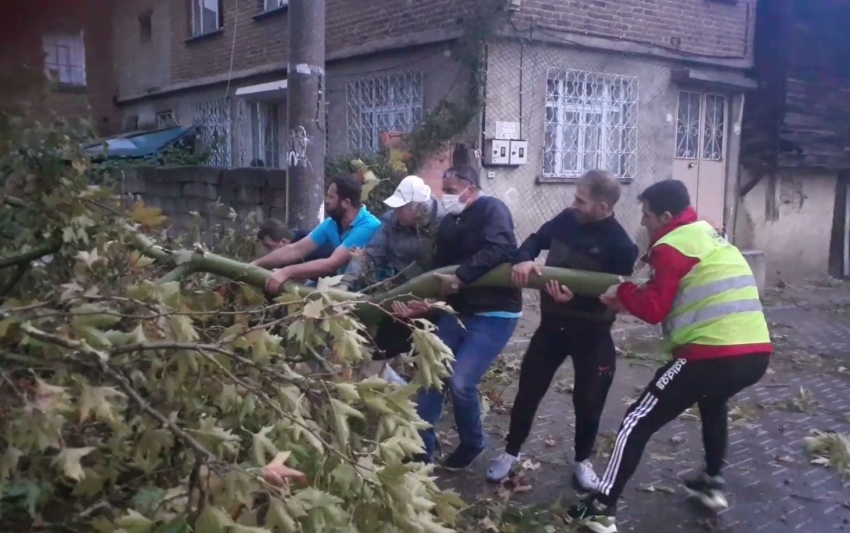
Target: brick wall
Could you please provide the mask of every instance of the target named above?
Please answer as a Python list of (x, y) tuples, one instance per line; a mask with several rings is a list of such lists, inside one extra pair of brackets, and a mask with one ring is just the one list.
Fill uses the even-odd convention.
[(89, 7), (85, 19), (85, 35), (87, 84), (86, 92), (92, 124), (98, 133), (103, 136), (118, 133), (121, 129), (121, 114), (113, 100), (118, 90), (115, 77), (113, 47), (113, 27), (103, 21), (108, 20), (113, 8), (113, 3), (120, 0), (89, 0)]
[[(126, 0), (112, 18), (117, 33), (115, 47), (124, 57), (116, 61), (122, 97), (154, 91), (170, 85), (228, 73), (260, 67), (283, 68), (286, 60), (287, 38), (287, 9), (263, 16), (263, 0), (221, 0), (223, 26), (221, 30), (195, 39), (190, 38), (190, 0)], [(756, 0), (541, 0), (523, 0), (520, 10), (514, 14), (511, 23), (515, 29), (528, 30), (533, 27), (535, 36), (542, 38), (549, 34), (568, 38), (571, 33), (626, 40), (679, 51), (685, 56), (694, 54), (719, 58), (745, 58), (752, 53), (748, 45)], [(456, 29), (481, 13), (492, 0), (327, 0), (327, 51), (330, 55), (340, 50), (376, 41), (408, 36), (426, 31)], [(149, 9), (153, 11), (154, 42), (146, 47), (138, 44), (138, 14)]]
[[(171, 55), (173, 34), (171, 17), (172, 5), (166, 0), (121, 0), (121, 8), (113, 11), (112, 18), (114, 63), (116, 72), (115, 82), (122, 96), (137, 95), (160, 89), (171, 84)], [(142, 25), (149, 22), (150, 34), (143, 34)], [(183, 39), (187, 36), (184, 32)]]
[(520, 26), (532, 23), (541, 31), (558, 30), (627, 40), (682, 50), (687, 53), (736, 59), (748, 56), (749, 28), (755, 16), (755, 0), (739, 0), (732, 2), (717, 0), (523, 0), (517, 22)]
[[(116, 177), (122, 193), (141, 198), (147, 205), (159, 207), (171, 220), (171, 226), (177, 232), (185, 230), (192, 222), (193, 217), (190, 213), (194, 211), (200, 214), (205, 228), (227, 223), (229, 208), (233, 208), (242, 217), (254, 212), (260, 220), (271, 217), (284, 220), (286, 213), (286, 172), (281, 170), (271, 170), (251, 168), (225, 169), (210, 167), (192, 167), (164, 168), (142, 167), (116, 171)], [(222, 204), (216, 209), (217, 201)]]
[(488, 2), (480, 0), (327, 0), (327, 19), (326, 24), (327, 48), (330, 53), (345, 47), (359, 45), (372, 41), (394, 37), (398, 37), (429, 30), (447, 30), (456, 29), (465, 21), (479, 12), (479, 6)]
[[(256, 18), (263, 13), (261, 0), (222, 0), (223, 14), (223, 31), (197, 39), (189, 39), (190, 27), (189, 0), (172, 0), (171, 5), (172, 51), (172, 83), (229, 72), (232, 59), (235, 70), (244, 70), (277, 62), (283, 65), (287, 58), (287, 21), (286, 10)], [(475, 13), (475, 7), (482, 0), (327, 0), (326, 25), (326, 51), (330, 53), (347, 47), (428, 30), (454, 29)], [(237, 36), (234, 47), (234, 27)]]
[[(222, 0), (223, 14), (223, 31), (191, 40), (189, 0), (170, 0), (171, 15), (170, 20), (172, 35), (172, 84), (228, 72), (232, 63), (235, 69), (242, 70), (278, 62), (286, 62), (287, 22), (285, 11), (269, 14), (259, 19), (253, 18), (262, 13), (262, 0)], [(237, 37), (234, 44), (234, 29)]]
[[(0, 7), (0, 31), (3, 37), (0, 43), (0, 68), (5, 76), (15, 77), (15, 94), (4, 95), (4, 98), (11, 98), (27, 103), (35, 118), (57, 115), (72, 118), (94, 119), (93, 124), (101, 132), (109, 132), (109, 125), (116, 119), (117, 111), (112, 103), (113, 90), (110, 49), (111, 33), (108, 25), (103, 24), (104, 17), (108, 17), (110, 0), (66, 0), (62, 1), (40, 0), (17, 0), (3, 3)], [(87, 86), (60, 90), (49, 89), (44, 72), (43, 34), (53, 31), (81, 31), (85, 32)]]

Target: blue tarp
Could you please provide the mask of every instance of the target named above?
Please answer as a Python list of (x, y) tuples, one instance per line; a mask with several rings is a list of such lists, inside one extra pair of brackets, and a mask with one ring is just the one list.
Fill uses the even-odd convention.
[(196, 127), (174, 127), (166, 129), (112, 138), (85, 147), (86, 154), (94, 158), (104, 157), (109, 158), (141, 158), (151, 156), (158, 153), (196, 131)]

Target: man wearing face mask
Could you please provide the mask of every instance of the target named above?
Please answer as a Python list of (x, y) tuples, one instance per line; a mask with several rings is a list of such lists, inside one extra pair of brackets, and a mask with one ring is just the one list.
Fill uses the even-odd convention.
[[(339, 286), (345, 290), (362, 290), (368, 286), (380, 285), (380, 290), (387, 290), (433, 269), (433, 258), (437, 228), (445, 213), (441, 203), (432, 196), (430, 187), (418, 176), (411, 175), (401, 181), (392, 195), (383, 202), (392, 209), (382, 217), (382, 224), (362, 253), (352, 259)], [(376, 349), (372, 360), (381, 364), (381, 377), (400, 383), (400, 379), (391, 368), (383, 362), (411, 350), (410, 327), (408, 321), (388, 316), (380, 325), (375, 336)]]
[[(531, 340), (521, 366), (519, 388), (512, 410), (510, 428), (505, 452), (492, 463), (488, 472), (488, 480), (498, 482), (506, 478), (520, 459), (520, 450), (530, 432), (537, 409), (559, 367), (567, 357), (572, 357), (574, 369), (575, 453), (574, 487), (583, 492), (595, 491), (600, 483), (590, 460), (607, 394), (614, 375), (616, 353), (610, 330), (616, 316), (596, 298), (576, 296), (568, 288), (552, 281), (541, 294), (541, 322)], [(543, 250), (549, 250), (545, 265), (630, 276), (638, 253), (637, 247), (613, 215), (613, 209), (620, 196), (620, 183), (614, 175), (605, 171), (593, 170), (580, 177), (572, 206), (545, 224), (522, 244), (513, 262), (512, 279), (518, 287), (527, 287), (531, 276), (540, 275), (540, 268), (533, 262)]]
[[(485, 447), (478, 387), (479, 382), (506, 345), (514, 331), (521, 313), (522, 303), (521, 288), (462, 288), (483, 276), (497, 266), (509, 261), (517, 251), (513, 219), (507, 206), (498, 199), (481, 195), (478, 171), (468, 166), (457, 166), (446, 171), (443, 181), (443, 202), (447, 213), (438, 228), (434, 267), (459, 265), (453, 276), (440, 276), (443, 297), (458, 315), (442, 314), (437, 323), (438, 335), (454, 354), (453, 374), (448, 381), (448, 390), (453, 400), (453, 408), (460, 444), (442, 463), (446, 470), (464, 470), (482, 454)], [(423, 420), (433, 425), (437, 424), (441, 416), (444, 399), (443, 391), (430, 390), (419, 397), (418, 411)], [(418, 459), (430, 463), (438, 446), (433, 427), (423, 432), (426, 454)], [(394, 309), (399, 316), (419, 316), (423, 311), (395, 302)]]
[[(289, 280), (301, 281), (332, 275), (346, 267), (352, 257), (352, 250), (366, 246), (380, 226), (380, 222), (365, 206), (361, 205), (361, 182), (353, 175), (341, 175), (332, 178), (325, 200), (325, 212), (328, 217), (305, 238), (280, 248), (253, 262), (254, 265), (269, 269), (277, 269), (267, 281), (266, 288), (270, 294), (278, 294)], [(330, 257), (302, 263), (297, 263), (326, 243), (335, 246), (334, 251)]]

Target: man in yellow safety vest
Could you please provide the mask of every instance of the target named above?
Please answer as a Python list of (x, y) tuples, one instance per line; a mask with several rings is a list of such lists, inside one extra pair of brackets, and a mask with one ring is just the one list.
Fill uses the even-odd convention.
[(570, 509), (568, 514), (572, 520), (596, 533), (613, 533), (617, 531), (615, 518), (616, 504), (626, 483), (635, 471), (648, 440), (658, 430), (695, 404), (699, 406), (705, 450), (706, 468), (697, 478), (684, 482), (688, 492), (715, 513), (728, 507), (721, 472), (727, 445), (727, 403), (730, 398), (760, 380), (767, 370), (772, 347), (755, 280), (749, 266), (738, 249), (729, 243), (707, 222), (698, 220), (685, 185), (681, 181), (667, 180), (651, 185), (640, 196), (643, 211), (642, 224), (649, 231), (652, 243), (646, 259), (653, 270), (650, 280), (642, 285), (623, 281), (600, 298), (608, 307), (629, 313), (649, 323), (662, 325), (667, 350), (673, 359), (660, 370), (626, 414), (597, 493)]

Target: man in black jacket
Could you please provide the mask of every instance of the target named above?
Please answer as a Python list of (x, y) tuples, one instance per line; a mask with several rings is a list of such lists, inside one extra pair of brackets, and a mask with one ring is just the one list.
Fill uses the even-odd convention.
[[(439, 337), (454, 353), (453, 375), (447, 382), (453, 401), (453, 408), (460, 444), (444, 461), (443, 467), (449, 470), (460, 470), (467, 467), (482, 454), (485, 444), (481, 422), (478, 384), (511, 337), (521, 314), (522, 298), (520, 288), (461, 288), (472, 283), (497, 266), (510, 261), (517, 251), (512, 216), (506, 205), (496, 198), (481, 195), (478, 171), (468, 166), (450, 168), (444, 175), (442, 200), (447, 213), (438, 227), (434, 263), (435, 268), (452, 265), (460, 265), (454, 276), (441, 276), (442, 294), (459, 316), (444, 314), (437, 323)], [(441, 391), (433, 390), (420, 395), (417, 410), (423, 419), (433, 425), (441, 418), (444, 395)], [(433, 427), (423, 432), (427, 455), (421, 459), (430, 462), (437, 447), (437, 440)], [(408, 306), (396, 304), (396, 313), (402, 316), (416, 316), (427, 310), (427, 304)]]
[[(576, 296), (566, 287), (551, 281), (541, 295), (541, 323), (531, 340), (521, 366), (519, 389), (512, 409), (511, 422), (505, 453), (493, 461), (488, 472), (488, 479), (495, 482), (506, 478), (520, 458), (520, 449), (530, 432), (537, 408), (559, 367), (568, 356), (572, 357), (575, 376), (573, 399), (576, 419), (574, 485), (581, 491), (596, 490), (599, 481), (589, 460), (598, 431), (599, 421), (614, 374), (616, 353), (610, 330), (615, 316), (597, 298)], [(616, 177), (607, 172), (595, 170), (587, 173), (578, 182), (573, 206), (545, 224), (525, 241), (513, 261), (512, 279), (517, 286), (527, 286), (531, 275), (541, 275), (534, 261), (543, 250), (549, 250), (545, 265), (630, 276), (637, 256), (637, 247), (613, 215), (613, 209), (620, 196), (620, 184)]]

